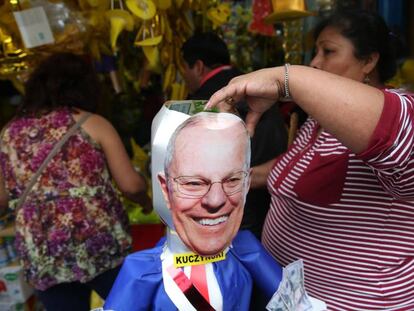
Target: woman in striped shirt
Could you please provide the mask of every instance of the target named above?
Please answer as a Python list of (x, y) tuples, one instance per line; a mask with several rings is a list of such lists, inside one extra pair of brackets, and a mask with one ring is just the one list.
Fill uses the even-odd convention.
[(233, 79), (230, 84), (213, 95), (206, 107), (218, 105), (224, 109), (246, 96), (251, 109), (247, 121), (248, 126), (252, 131), (260, 116), (274, 101), (289, 96), (310, 115), (289, 150), (277, 159), (268, 178), (268, 186), (272, 198), (263, 233), (263, 243), (276, 260), (285, 265), (301, 257), (305, 264), (305, 286), (309, 294), (326, 302), (329, 310), (414, 310), (414, 98), (411, 94), (385, 88), (384, 82), (394, 74), (396, 69), (389, 38), (388, 28), (379, 16), (363, 11), (347, 11), (338, 13), (321, 23), (316, 30), (316, 53), (310, 67), (300, 66), (288, 66), (264, 69)]

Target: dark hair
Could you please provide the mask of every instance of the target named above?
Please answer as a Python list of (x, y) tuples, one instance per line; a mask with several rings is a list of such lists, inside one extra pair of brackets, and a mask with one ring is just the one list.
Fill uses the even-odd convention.
[(384, 82), (392, 77), (396, 73), (397, 67), (395, 51), (392, 43), (390, 31), (382, 17), (372, 12), (363, 10), (351, 9), (343, 9), (335, 12), (317, 25), (314, 31), (315, 40), (326, 27), (333, 27), (339, 30), (342, 35), (352, 42), (355, 50), (354, 55), (357, 59), (366, 59), (372, 53), (379, 52), (379, 60), (377, 64), (377, 68), (381, 82)]
[(186, 40), (182, 46), (181, 50), (183, 54), (183, 58), (191, 68), (197, 60), (202, 60), (205, 65), (211, 68), (217, 67), (221, 65), (228, 65), (230, 62), (230, 57), (228, 49), (226, 43), (216, 34), (211, 32), (207, 32), (203, 33), (199, 32), (194, 34), (193, 36)]
[(25, 85), (25, 95), (21, 106), (18, 111), (19, 114), (38, 114), (45, 113), (59, 107), (72, 107), (94, 112), (100, 99), (100, 83), (91, 63), (81, 56), (70, 53), (58, 53), (50, 56), (40, 63), (31, 74)]

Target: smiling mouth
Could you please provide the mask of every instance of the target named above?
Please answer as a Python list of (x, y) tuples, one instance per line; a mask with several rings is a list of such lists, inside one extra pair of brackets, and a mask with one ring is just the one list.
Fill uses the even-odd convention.
[(198, 218), (194, 220), (201, 225), (206, 226), (213, 226), (218, 225), (227, 221), (229, 217), (229, 215), (225, 215), (220, 217), (212, 219), (210, 218)]

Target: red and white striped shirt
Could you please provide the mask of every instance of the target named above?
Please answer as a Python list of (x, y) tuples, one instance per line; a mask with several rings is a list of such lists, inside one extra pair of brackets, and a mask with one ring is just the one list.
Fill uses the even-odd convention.
[(378, 125), (366, 151), (357, 155), (351, 152), (329, 133), (323, 132), (317, 137), (319, 125), (311, 118), (305, 123), (293, 145), (276, 163), (268, 179), (268, 186), (272, 196), (271, 206), (266, 219), (263, 235), (263, 243), (269, 252), (283, 265), (301, 258), (305, 264), (305, 284), (309, 294), (326, 302), (329, 310), (414, 310), (414, 99), (411, 95), (385, 89), (385, 105)]

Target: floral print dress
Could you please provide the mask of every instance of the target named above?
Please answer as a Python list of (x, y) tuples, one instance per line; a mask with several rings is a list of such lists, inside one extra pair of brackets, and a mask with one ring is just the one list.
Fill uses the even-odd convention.
[[(130, 249), (131, 238), (128, 233), (128, 225), (126, 215), (113, 186), (102, 149), (87, 133), (80, 129), (70, 138), (42, 172), (20, 209), (15, 211), (16, 219), (16, 249), (22, 262), (27, 280), (37, 289), (44, 290), (56, 284), (76, 281), (87, 282), (103, 272), (119, 265)], [(40, 117), (22, 117), (14, 120), (7, 126), (0, 143), (0, 160), (1, 168), (9, 196), (9, 206), (13, 209), (30, 180), (54, 146), (75, 122), (69, 109), (64, 108), (53, 111)]]

